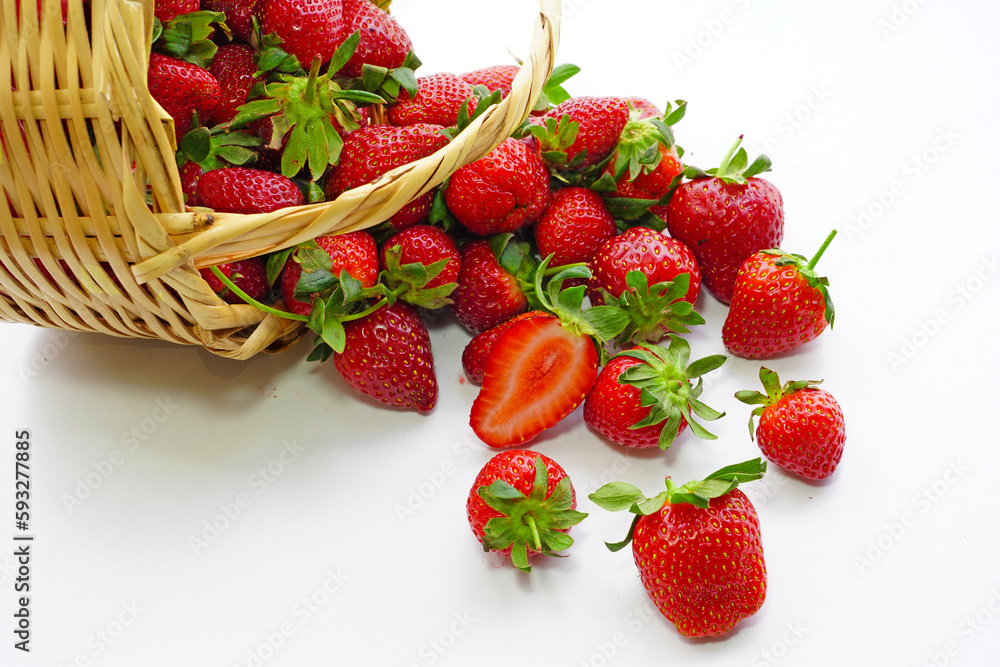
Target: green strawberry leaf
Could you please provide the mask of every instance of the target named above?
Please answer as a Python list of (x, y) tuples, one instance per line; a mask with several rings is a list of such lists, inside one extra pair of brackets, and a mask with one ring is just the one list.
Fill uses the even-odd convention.
[(634, 485), (623, 482), (609, 482), (587, 497), (599, 507), (608, 511), (622, 511), (630, 508), (645, 497), (642, 491)]

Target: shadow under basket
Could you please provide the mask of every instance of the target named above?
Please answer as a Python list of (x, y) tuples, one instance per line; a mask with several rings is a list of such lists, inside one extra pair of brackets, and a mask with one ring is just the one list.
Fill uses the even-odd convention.
[(5, 205), (0, 206), (0, 320), (66, 330), (98, 332), (119, 337), (153, 339), (200, 346), (224, 357), (242, 359), (287, 348), (306, 331), (302, 322), (267, 314), (249, 305), (229, 305), (213, 292), (198, 270), (204, 267), (272, 253), (322, 235), (354, 231), (382, 223), (415, 198), (435, 188), (460, 167), (486, 155), (517, 128), (533, 107), (553, 66), (559, 36), (560, 0), (541, 0), (529, 53), (508, 95), (437, 152), (326, 202), (252, 215), (220, 213), (185, 207), (176, 161), (173, 121), (151, 97), (146, 84), (154, 0), (69, 0), (64, 23), (60, 0), (42, 0), (40, 17), (34, 0), (23, 0), (19, 11), (11, 0), (4, 0), (0, 13), (0, 182)]

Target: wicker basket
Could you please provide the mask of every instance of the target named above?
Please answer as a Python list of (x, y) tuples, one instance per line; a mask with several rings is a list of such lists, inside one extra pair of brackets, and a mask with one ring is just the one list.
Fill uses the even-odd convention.
[(327, 202), (256, 215), (238, 215), (186, 210), (175, 160), (173, 121), (148, 94), (146, 78), (154, 0), (90, 0), (91, 17), (86, 17), (81, 0), (71, 0), (65, 29), (60, 18), (60, 0), (43, 0), (42, 20), (36, 18), (33, 0), (23, 0), (20, 22), (11, 1), (4, 0), (0, 14), (0, 92), (0, 114), (0, 182), (7, 206), (0, 206), (0, 319), (46, 327), (199, 345), (226, 358), (247, 359), (261, 351), (283, 350), (305, 332), (300, 322), (265, 314), (249, 305), (229, 305), (219, 298), (199, 275), (201, 267), (269, 253), (321, 235), (362, 229), (384, 221), (410, 201), (442, 183), (456, 169), (487, 154), (520, 124), (536, 101), (551, 68), (559, 36), (560, 0), (542, 0), (530, 52), (505, 100), (480, 117), (444, 149)]

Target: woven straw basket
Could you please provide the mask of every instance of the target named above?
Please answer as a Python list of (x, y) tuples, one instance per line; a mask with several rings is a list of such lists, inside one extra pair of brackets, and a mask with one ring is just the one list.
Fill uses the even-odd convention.
[(263, 313), (250, 305), (228, 305), (200, 278), (199, 268), (273, 252), (325, 234), (353, 231), (380, 223), (418, 196), (436, 187), (458, 168), (487, 154), (515, 130), (533, 107), (552, 68), (559, 36), (560, 0), (542, 0), (529, 55), (514, 81), (512, 92), (437, 153), (393, 171), (371, 183), (342, 194), (336, 200), (251, 216), (186, 210), (175, 160), (173, 122), (145, 88), (154, 0), (91, 0), (89, 18), (80, 0), (70, 0), (65, 29), (61, 20), (60, 0), (43, 0), (42, 20), (37, 19), (34, 0), (23, 0), (19, 19), (12, 0), (3, 0), (0, 12), (0, 185), (7, 200), (0, 207), (0, 319), (46, 327), (199, 345), (226, 358), (246, 359), (260, 352), (284, 350), (304, 332), (303, 323)]

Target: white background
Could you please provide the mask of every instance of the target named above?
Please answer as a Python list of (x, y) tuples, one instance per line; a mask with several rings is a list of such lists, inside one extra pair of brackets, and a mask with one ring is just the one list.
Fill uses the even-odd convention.
[[(504, 661), (535, 665), (987, 665), (1000, 647), (1000, 580), (995, 479), (1000, 457), (994, 424), (999, 240), (994, 181), (998, 56), (993, 31), (1000, 14), (995, 2), (890, 0), (805, 3), (758, 1), (566, 0), (559, 60), (582, 66), (571, 92), (689, 100), (688, 114), (675, 131), (690, 163), (713, 167), (740, 133), (752, 154), (767, 149), (786, 208), (786, 250), (810, 255), (833, 227), (841, 232), (821, 262), (837, 306), (837, 326), (798, 352), (767, 363), (785, 379), (821, 378), (846, 411), (849, 437), (841, 467), (827, 483), (808, 484), (774, 469), (747, 489), (760, 514), (769, 576), (767, 600), (758, 614), (720, 641), (685, 641), (648, 603), (628, 551), (611, 554), (602, 542), (622, 537), (630, 517), (601, 512), (585, 495), (615, 477), (656, 493), (667, 473), (680, 483), (758, 454), (734, 391), (757, 386), (758, 363), (732, 359), (708, 379), (704, 399), (729, 415), (711, 426), (720, 439), (704, 443), (685, 433), (669, 452), (637, 455), (601, 441), (576, 414), (531, 445), (568, 469), (588, 519), (571, 531), (576, 540), (567, 559), (538, 562), (529, 576), (484, 555), (465, 522), (465, 501), (473, 478), (492, 453), (475, 439), (466, 421), (477, 388), (463, 381), (460, 354), (469, 336), (447, 315), (430, 324), (440, 386), (439, 406), (428, 416), (390, 411), (350, 393), (331, 367), (305, 363), (308, 341), (280, 355), (234, 363), (193, 348), (7, 325), (1, 327), (0, 494), (0, 664), (124, 666), (497, 665)], [(536, 7), (532, 2), (397, 1), (396, 14), (410, 32), (426, 72), (472, 70), (526, 53)], [(13, 433), (32, 432), (32, 654), (14, 651)], [(720, 352), (724, 306), (705, 295), (698, 306), (709, 322), (690, 338), (697, 357)]]

